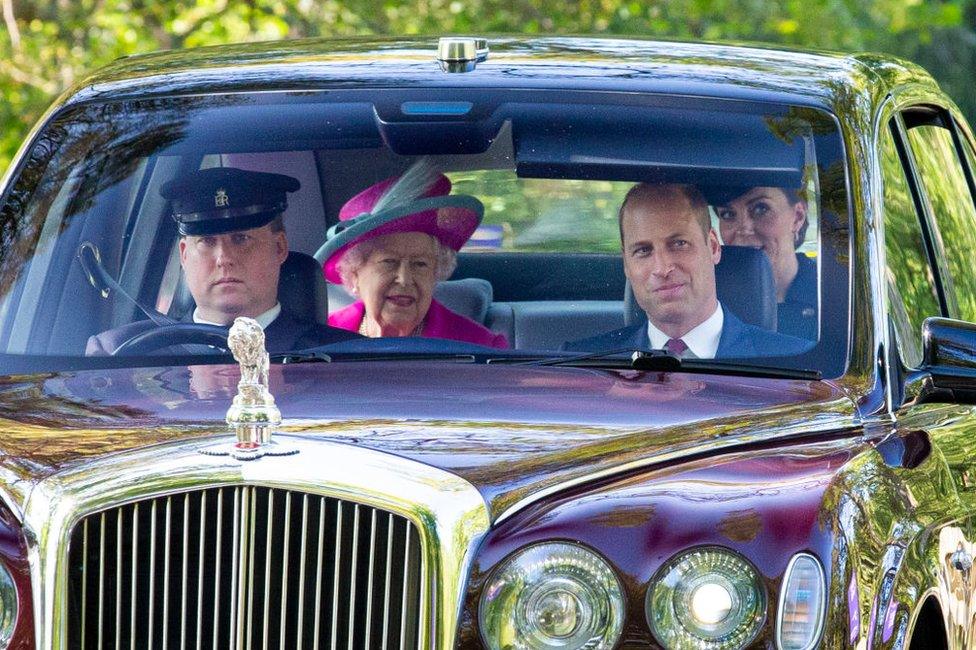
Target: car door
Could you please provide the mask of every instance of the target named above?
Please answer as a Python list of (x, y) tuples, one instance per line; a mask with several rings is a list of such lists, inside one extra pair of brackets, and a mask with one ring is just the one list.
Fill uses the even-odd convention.
[[(896, 435), (907, 441), (922, 435), (932, 449), (914, 468), (909, 461), (892, 470), (903, 475), (907, 489), (906, 502), (918, 511), (918, 520), (931, 524), (930, 542), (906, 541), (904, 559), (907, 569), (924, 566), (936, 584), (952, 640), (967, 645), (975, 640), (972, 632), (974, 580), (970, 570), (974, 550), (973, 535), (976, 519), (970, 515), (976, 505), (976, 480), (973, 438), (976, 433), (976, 408), (955, 404), (914, 404), (912, 395), (900, 392), (914, 370), (923, 364), (922, 322), (929, 316), (945, 316), (976, 323), (976, 271), (971, 258), (976, 246), (976, 204), (973, 200), (970, 145), (949, 112), (933, 105), (907, 107), (894, 116), (878, 140), (884, 187), (885, 264), (889, 322), (894, 345), (891, 358), (896, 371), (893, 387)], [(925, 504), (946, 504), (925, 513)], [(907, 580), (902, 580), (901, 589), (908, 589)]]

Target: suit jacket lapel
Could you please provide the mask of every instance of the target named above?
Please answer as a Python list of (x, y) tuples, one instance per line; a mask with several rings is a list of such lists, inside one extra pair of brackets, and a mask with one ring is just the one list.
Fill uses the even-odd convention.
[(650, 341), (647, 332), (646, 323), (639, 323), (630, 327), (630, 331), (621, 345), (629, 346), (636, 350), (644, 350), (650, 348)]
[(296, 324), (292, 318), (283, 309), (279, 314), (268, 326), (264, 331), (266, 349), (279, 351), (288, 350), (292, 348), (295, 342)]

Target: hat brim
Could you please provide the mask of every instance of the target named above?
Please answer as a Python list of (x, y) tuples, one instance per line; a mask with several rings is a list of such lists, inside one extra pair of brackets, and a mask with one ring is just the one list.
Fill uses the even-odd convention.
[(222, 234), (230, 232), (247, 230), (264, 226), (272, 221), (283, 212), (283, 207), (277, 206), (273, 209), (256, 213), (231, 216), (220, 216), (200, 219), (195, 221), (177, 221), (180, 234), (186, 236), (198, 236)]
[(336, 284), (342, 283), (337, 267), (343, 256), (355, 245), (383, 235), (408, 232), (420, 232), (430, 235), (449, 248), (458, 251), (470, 238), (481, 222), (484, 211), (483, 204), (475, 197), (464, 195), (449, 195), (422, 199), (374, 214), (366, 213), (339, 225), (348, 224), (333, 235), (316, 253), (315, 258), (323, 262), (323, 272), (327, 280)]

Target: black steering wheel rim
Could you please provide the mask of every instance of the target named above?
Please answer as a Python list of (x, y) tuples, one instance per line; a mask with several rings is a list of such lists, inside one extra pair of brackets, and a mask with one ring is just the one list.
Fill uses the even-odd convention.
[(154, 327), (133, 336), (122, 343), (112, 352), (112, 356), (121, 355), (142, 355), (163, 348), (177, 345), (192, 344), (213, 346), (224, 352), (229, 352), (227, 339), (228, 335), (227, 328), (214, 325), (194, 323), (175, 323), (175, 324)]

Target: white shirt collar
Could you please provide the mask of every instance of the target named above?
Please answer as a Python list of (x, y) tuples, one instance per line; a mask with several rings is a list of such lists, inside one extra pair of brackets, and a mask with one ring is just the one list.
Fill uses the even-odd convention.
[[(254, 318), (263, 329), (266, 329), (279, 315), (281, 311), (281, 304), (277, 302), (275, 306), (259, 315)], [(193, 322), (203, 324), (208, 324), (222, 326), (227, 326), (230, 324), (224, 324), (212, 322), (199, 317), (198, 308), (195, 308), (193, 314)]]
[[(682, 356), (688, 358), (713, 359), (716, 354), (724, 323), (724, 314), (720, 302), (711, 316), (681, 337), (688, 349)], [(648, 319), (648, 335), (651, 349), (663, 349), (667, 341), (672, 338), (658, 329)]]

